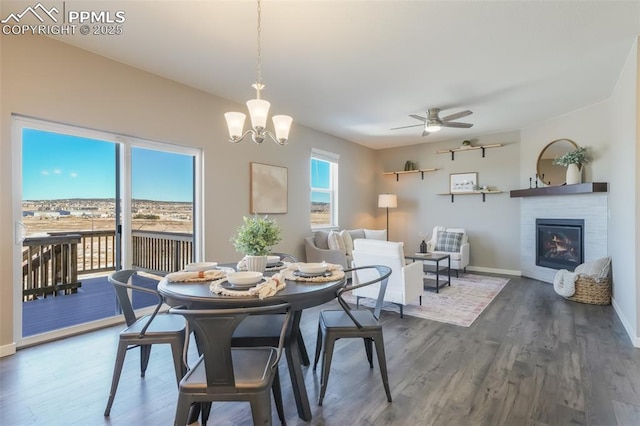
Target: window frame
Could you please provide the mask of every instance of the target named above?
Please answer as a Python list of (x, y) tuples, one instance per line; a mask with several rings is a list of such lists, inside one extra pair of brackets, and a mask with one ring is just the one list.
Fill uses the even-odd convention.
[[(339, 155), (330, 152), (312, 148), (309, 164), (310, 170), (309, 176), (310, 198), (311, 205), (311, 195), (315, 192), (329, 194), (329, 203), (330, 207), (329, 218), (329, 224), (312, 224), (310, 219), (310, 226), (312, 231), (324, 229), (335, 229), (339, 228), (339, 223), (338, 219), (339, 215), (339, 187), (338, 183), (339, 165)], [(313, 160), (325, 162), (329, 164), (329, 188), (320, 188), (312, 186), (311, 177), (311, 168)]]

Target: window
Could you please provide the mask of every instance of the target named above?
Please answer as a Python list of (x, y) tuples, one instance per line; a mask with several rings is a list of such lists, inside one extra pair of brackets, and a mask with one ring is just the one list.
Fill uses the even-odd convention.
[(313, 149), (311, 154), (310, 169), (310, 182), (311, 188), (310, 197), (311, 203), (310, 207), (311, 225), (312, 228), (332, 227), (338, 227), (338, 165), (339, 155), (324, 151)]

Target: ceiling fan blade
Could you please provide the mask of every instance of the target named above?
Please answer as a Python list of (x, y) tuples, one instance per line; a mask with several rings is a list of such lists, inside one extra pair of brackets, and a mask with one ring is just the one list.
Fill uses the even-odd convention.
[(444, 122), (440, 125), (443, 127), (462, 128), (469, 128), (473, 126), (474, 125), (470, 123), (452, 122)]
[(451, 114), (440, 119), (444, 122), (445, 121), (449, 121), (458, 119), (472, 114), (472, 111), (468, 110), (467, 110), (456, 113), (452, 114)]
[(417, 119), (421, 121), (426, 122), (426, 118), (420, 117), (422, 116), (414, 115), (408, 115), (411, 117), (415, 119)]
[(424, 127), (424, 124), (419, 124), (415, 125), (413, 125), (398, 127), (392, 128), (389, 130), (395, 130), (407, 128), (416, 127)]
[(425, 136), (427, 136), (431, 133), (429, 132), (425, 130), (424, 130), (422, 134), (423, 138)]

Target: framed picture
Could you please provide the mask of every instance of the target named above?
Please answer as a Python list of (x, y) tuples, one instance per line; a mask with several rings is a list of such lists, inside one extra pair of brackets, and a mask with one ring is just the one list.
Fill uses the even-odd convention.
[(282, 167), (252, 162), (250, 164), (250, 213), (267, 214), (287, 213), (288, 207), (288, 171), (286, 167)]
[(450, 174), (450, 193), (470, 192), (474, 191), (478, 183), (478, 176), (477, 172), (470, 172), (468, 173), (454, 173)]

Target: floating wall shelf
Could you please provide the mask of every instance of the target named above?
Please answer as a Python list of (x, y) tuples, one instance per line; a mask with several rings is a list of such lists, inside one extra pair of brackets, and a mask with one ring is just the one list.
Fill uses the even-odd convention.
[(399, 175), (403, 174), (420, 173), (421, 173), (421, 177), (423, 181), (424, 179), (424, 173), (427, 172), (435, 171), (438, 169), (434, 168), (429, 168), (427, 169), (423, 169), (407, 171), (400, 171), (384, 172), (383, 175), (396, 175), (396, 181), (399, 181)]
[(486, 194), (496, 194), (501, 193), (504, 191), (494, 190), (482, 190), (480, 191), (459, 192), (453, 193), (450, 192), (446, 193), (440, 193), (437, 195), (450, 195), (451, 197), (451, 201), (453, 204), (454, 200), (454, 196), (459, 195), (469, 195), (482, 194), (482, 199), (484, 203), (486, 201), (485, 196), (486, 198)]
[(489, 148), (494, 148), (501, 147), (503, 144), (489, 144), (487, 145), (483, 145), (464, 147), (449, 149), (439, 150), (435, 152), (438, 154), (451, 153), (451, 158), (452, 162), (455, 158), (455, 152), (462, 152), (478, 150), (480, 149), (482, 152), (482, 157), (485, 158), (485, 150)]
[(550, 186), (534, 188), (514, 190), (510, 191), (510, 198), (523, 197), (541, 196), (562, 195), (582, 194), (591, 193), (599, 193), (608, 192), (608, 182), (589, 182), (589, 183), (555, 186)]

